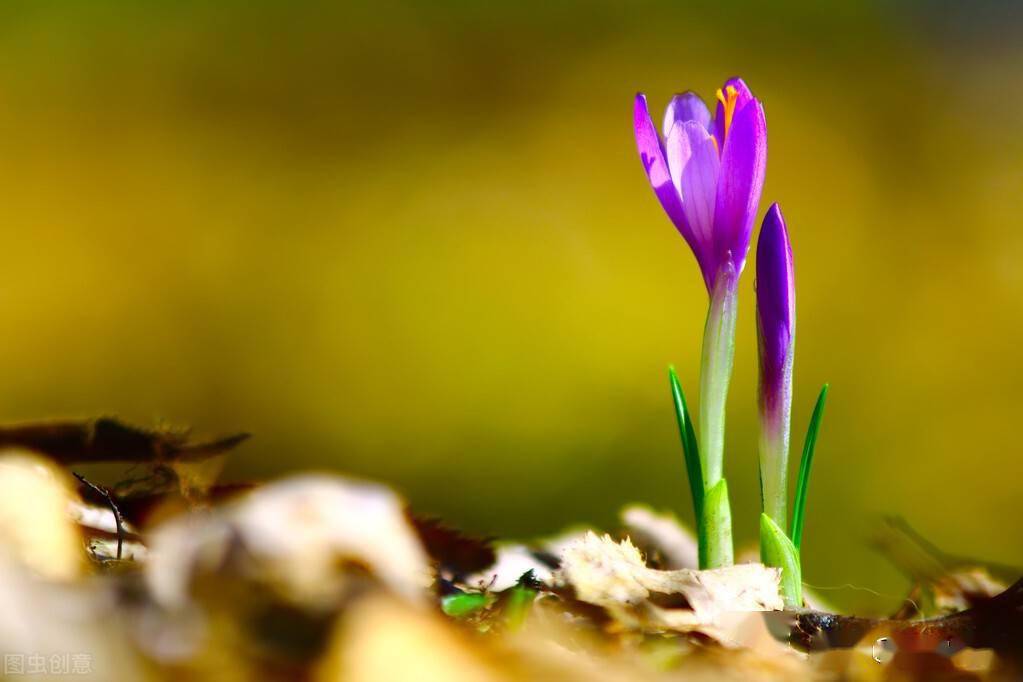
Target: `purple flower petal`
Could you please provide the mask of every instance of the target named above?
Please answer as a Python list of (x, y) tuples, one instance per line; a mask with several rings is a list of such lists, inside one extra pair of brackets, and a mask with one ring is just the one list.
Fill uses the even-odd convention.
[(777, 203), (772, 205), (765, 216), (759, 238), (756, 259), (756, 288), (760, 359), (761, 403), (765, 416), (774, 419), (781, 418), (780, 409), (787, 410), (791, 395), (791, 376), (793, 343), (795, 334), (795, 291), (793, 257), (784, 219)]
[(706, 255), (712, 252), (712, 244), (702, 244), (695, 236), (687, 220), (681, 196), (671, 178), (663, 146), (649, 114), (645, 96), (638, 94), (635, 101), (634, 114), (635, 135), (640, 157), (654, 191), (668, 216), (695, 254), (702, 270)]
[(732, 258), (737, 272), (741, 272), (744, 265), (754, 220), (765, 176), (767, 151), (766, 122), (762, 106), (754, 98), (735, 114), (722, 151), (714, 217), (715, 252), (719, 259)]
[(690, 243), (696, 255), (708, 287), (711, 288), (720, 264), (714, 257), (714, 215), (720, 162), (714, 138), (696, 120), (682, 123), (676, 123), (669, 134), (666, 144), (668, 166), (674, 185), (682, 199), (682, 206), (685, 218), (693, 237)]
[(742, 80), (734, 78), (726, 82), (719, 96), (718, 117), (711, 122), (705, 102), (691, 92), (676, 95), (667, 107), (663, 123), (666, 138), (663, 142), (650, 116), (646, 99), (641, 93), (636, 96), (634, 111), (634, 129), (641, 159), (655, 193), (669, 217), (695, 253), (710, 293), (721, 268), (727, 264), (737, 274), (743, 270), (755, 215), (763, 183), (766, 163), (766, 125), (762, 107)]
[[(751, 91), (741, 78), (733, 77), (726, 81), (717, 95), (717, 103), (713, 124), (713, 133), (718, 142), (719, 150), (723, 150), (724, 143), (726, 139), (726, 121), (734, 123), (735, 115), (754, 99)], [(732, 96), (734, 100), (730, 114), (726, 110), (726, 104)]]
[(634, 125), (636, 142), (643, 166), (655, 193), (669, 217), (675, 225), (684, 235), (689, 231), (685, 221), (680, 196), (672, 183), (660, 138), (650, 116), (645, 96), (640, 93), (635, 97), (634, 112)]
[(708, 130), (711, 122), (710, 113), (704, 101), (695, 93), (688, 91), (681, 94), (676, 94), (669, 103), (666, 109), (663, 125), (663, 135), (667, 138), (676, 122), (683, 123), (689, 121), (695, 121)]

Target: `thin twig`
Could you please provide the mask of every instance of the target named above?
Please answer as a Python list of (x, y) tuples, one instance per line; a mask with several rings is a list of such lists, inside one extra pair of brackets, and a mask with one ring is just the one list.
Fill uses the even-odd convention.
[(115, 523), (117, 539), (117, 551), (116, 556), (117, 560), (121, 560), (124, 535), (124, 524), (123, 517), (112, 493), (106, 488), (93, 483), (78, 473), (72, 472), (73, 475), (84, 485), (104, 498), (109, 506), (115, 518)]

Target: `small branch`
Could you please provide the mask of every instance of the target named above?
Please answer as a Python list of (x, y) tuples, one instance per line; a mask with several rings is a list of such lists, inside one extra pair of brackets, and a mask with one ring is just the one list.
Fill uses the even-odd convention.
[(122, 514), (116, 501), (112, 493), (106, 488), (93, 483), (78, 473), (72, 472), (73, 475), (84, 485), (99, 495), (106, 501), (114, 516), (116, 529), (117, 541), (117, 550), (116, 557), (119, 561), (122, 557), (122, 553), (124, 536), (124, 522)]

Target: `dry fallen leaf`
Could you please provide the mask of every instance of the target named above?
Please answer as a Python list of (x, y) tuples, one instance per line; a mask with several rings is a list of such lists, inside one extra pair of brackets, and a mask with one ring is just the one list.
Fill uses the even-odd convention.
[(654, 552), (663, 563), (663, 569), (694, 569), (698, 567), (698, 544), (695, 535), (687, 528), (682, 525), (673, 513), (659, 513), (644, 505), (630, 505), (622, 510), (620, 515), (625, 528), (634, 542), (649, 555)]
[(423, 603), (432, 579), (426, 555), (405, 516), (403, 501), (387, 487), (326, 475), (305, 475), (267, 484), (215, 510), (193, 513), (172, 520), (153, 531), (147, 573), (149, 587), (158, 601), (168, 606), (180, 606), (188, 601), (188, 583), (195, 573), (228, 569), (274, 588), (282, 597), (298, 605), (320, 608), (337, 600), (344, 592), (352, 569), (361, 574), (367, 573), (394, 593), (412, 602)]
[(618, 543), (606, 535), (601, 537), (589, 532), (585, 537), (565, 549), (557, 576), (564, 585), (573, 589), (577, 599), (607, 609), (624, 627), (656, 631), (698, 632), (727, 643), (722, 618), (727, 613), (780, 610), (783, 606), (778, 590), (779, 570), (758, 564), (742, 564), (725, 568), (701, 571), (683, 569), (667, 571), (648, 568), (639, 551), (628, 539)]
[(346, 614), (334, 636), (329, 650), (319, 666), (314, 679), (319, 682), (499, 682), (513, 679), (499, 672), (497, 667), (480, 654), (485, 648), (479, 643), (468, 639), (446, 622), (426, 611), (415, 609), (389, 598), (379, 596), (362, 600)]
[(80, 503), (65, 472), (40, 457), (18, 450), (7, 450), (0, 457), (0, 552), (8, 553), (43, 577), (54, 580), (69, 580), (81, 576), (86, 564), (83, 544), (76, 525), (68, 514), (72, 506)]

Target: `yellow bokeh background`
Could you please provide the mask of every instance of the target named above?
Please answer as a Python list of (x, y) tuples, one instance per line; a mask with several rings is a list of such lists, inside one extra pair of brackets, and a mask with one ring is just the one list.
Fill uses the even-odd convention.
[[(770, 141), (764, 203), (779, 201), (788, 220), (796, 258), (798, 323), (793, 440), (800, 445), (815, 394), (824, 381), (832, 385), (810, 496), (804, 553), (804, 579), (847, 608), (882, 610), (897, 605), (906, 583), (867, 543), (882, 514), (900, 514), (936, 543), (954, 553), (1023, 566), (1017, 431), (1023, 406), (1023, 155), (1020, 21), (1009, 3), (786, 3), (769, 8), (746, 4), (614, 2), (132, 3), (107, 0), (90, 3), (6, 3), (0, 11), (0, 242), (3, 246), (0, 415), (6, 420), (113, 414), (138, 422), (188, 424), (203, 432), (251, 431), (256, 437), (233, 457), (226, 472), (233, 479), (263, 478), (307, 468), (343, 471), (391, 482), (420, 510), (476, 532), (522, 538), (581, 521), (611, 527), (622, 503), (640, 500), (692, 517), (664, 370), (674, 362), (694, 404), (706, 300), (695, 262), (648, 188), (632, 139), (631, 97), (642, 89), (659, 110), (674, 91), (691, 88), (710, 96), (725, 77), (740, 73), (766, 105)], [(758, 511), (752, 266), (743, 278), (736, 366), (730, 399), (726, 464), (739, 543), (754, 543)]]

